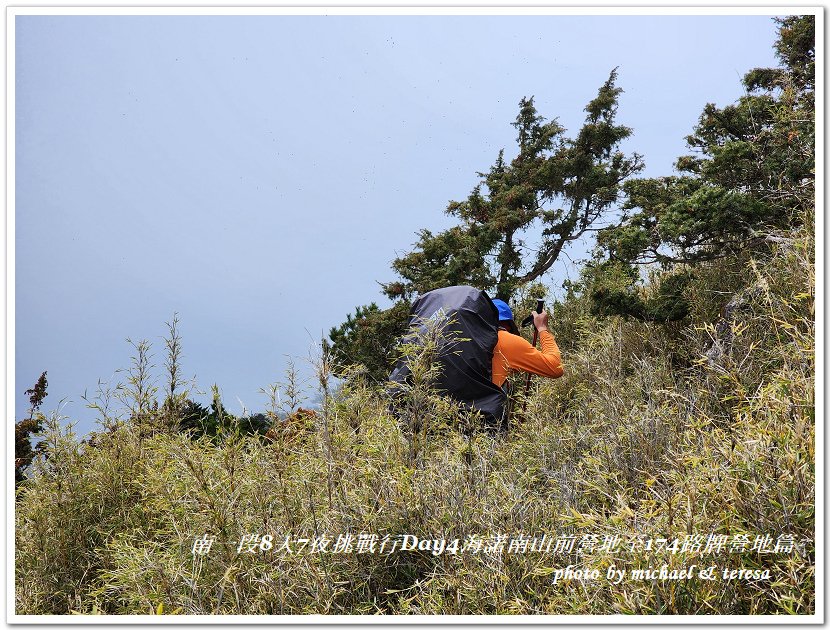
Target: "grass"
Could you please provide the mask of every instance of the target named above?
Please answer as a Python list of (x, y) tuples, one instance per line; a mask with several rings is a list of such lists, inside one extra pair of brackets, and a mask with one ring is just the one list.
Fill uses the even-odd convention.
[[(429, 390), (430, 370), (426, 358), (412, 389), (402, 393), (401, 417), (392, 417), (385, 392), (356, 373), (336, 389), (327, 356), (318, 362), (320, 408), (268, 435), (241, 435), (230, 423), (218, 438), (196, 438), (170, 430), (170, 407), (154, 405), (141, 360), (130, 374), (136, 413), (127, 421), (107, 420), (93, 444), (80, 442), (57, 414), (47, 418), (48, 457), (37, 460), (16, 501), (15, 611), (19, 614), (806, 614), (815, 612), (815, 359), (813, 241), (807, 232), (780, 241), (769, 258), (711, 266), (688, 289), (694, 307), (688, 323), (678, 327), (591, 317), (578, 296), (558, 310), (555, 332), (564, 350), (566, 375), (556, 381), (536, 379), (523, 417), (505, 436), (470, 430), (472, 420)], [(377, 535), (376, 546), (405, 534), (431, 539), (492, 542), (497, 535), (506, 535), (504, 552), (357, 551), (360, 535)], [(717, 566), (718, 579), (634, 579), (632, 569), (661, 569)], [(279, 551), (286, 539), (330, 537), (330, 549), (353, 536), (351, 553)], [(560, 539), (549, 551), (510, 551), (520, 536)], [(723, 569), (769, 570), (769, 579), (723, 579)], [(236, 551), (245, 534), (272, 535), (253, 553)], [(601, 580), (558, 578), (569, 564), (575, 570), (598, 570)], [(216, 539), (207, 556), (192, 553), (194, 541), (207, 535)], [(792, 550), (769, 552), (781, 535), (792, 536)], [(610, 566), (627, 570), (619, 585), (605, 579)], [(762, 535), (770, 535), (768, 550), (751, 549)], [(736, 306), (725, 318), (719, 308), (732, 296)], [(705, 547), (726, 540), (719, 553)], [(139, 360), (147, 349), (135, 343)]]

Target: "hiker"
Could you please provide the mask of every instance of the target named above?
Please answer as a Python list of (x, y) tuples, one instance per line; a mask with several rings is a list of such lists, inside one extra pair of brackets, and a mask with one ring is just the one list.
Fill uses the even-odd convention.
[[(520, 370), (548, 377), (560, 377), (563, 373), (558, 346), (547, 328), (548, 313), (538, 313), (533, 316), (533, 321), (541, 335), (542, 352), (520, 337), (509, 306), (501, 300), (493, 300), (483, 291), (467, 285), (435, 289), (420, 296), (411, 306), (408, 339), (411, 344), (427, 331), (431, 322), (450, 321), (451, 336), (465, 341), (450, 344), (447, 350), (439, 353), (438, 361), (441, 367), (434, 385), (435, 389), (458, 401), (468, 408), (480, 412), (487, 427), (506, 431), (508, 425), (507, 394), (503, 387), (510, 371)], [(400, 395), (411, 374), (407, 357), (400, 357), (388, 379), (393, 383), (390, 391), (393, 409), (395, 398)], [(542, 310), (541, 300), (538, 309)]]
[(507, 303), (499, 299), (492, 299), (493, 304), (497, 307), (499, 320), (498, 340), (493, 353), (492, 368), (492, 380), (497, 386), (502, 387), (511, 371), (519, 370), (545, 377), (554, 378), (561, 377), (564, 373), (559, 349), (554, 337), (548, 329), (548, 313), (544, 311), (540, 313), (533, 313), (533, 323), (537, 330), (542, 349), (538, 350), (520, 335), (511, 310)]
[[(493, 351), (498, 341), (498, 312), (490, 297), (482, 290), (467, 285), (440, 288), (424, 293), (413, 303), (410, 313), (409, 331), (405, 338), (409, 344), (416, 344), (420, 335), (429, 335), (430, 328), (435, 326), (444, 327), (450, 343), (439, 354), (437, 361), (440, 366), (432, 387), (469, 408), (481, 413), (487, 425), (496, 427), (502, 424), (507, 394), (491, 379)], [(400, 356), (389, 378), (393, 384), (389, 391), (393, 402), (402, 392), (411, 375), (408, 356)]]

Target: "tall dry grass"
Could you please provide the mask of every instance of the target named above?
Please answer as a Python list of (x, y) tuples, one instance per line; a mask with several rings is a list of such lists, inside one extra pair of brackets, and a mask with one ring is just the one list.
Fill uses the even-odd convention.
[[(505, 436), (469, 429), (470, 420), (428, 389), (430, 364), (424, 357), (411, 390), (402, 392), (398, 418), (390, 414), (387, 396), (356, 373), (335, 388), (328, 356), (317, 365), (321, 404), (307, 426), (276, 431), (270, 439), (241, 435), (228, 425), (220, 439), (194, 438), (164, 429), (138, 373), (132, 374), (141, 412), (128, 421), (111, 423), (91, 444), (82, 443), (53, 415), (44, 436), (50, 446), (48, 458), (38, 460), (16, 503), (15, 609), (18, 614), (414, 614), (805, 614), (815, 611), (815, 428), (814, 397), (815, 351), (813, 241), (808, 233), (779, 241), (774, 257), (736, 268), (713, 267), (688, 289), (694, 304), (692, 325), (672, 328), (617, 319), (594, 319), (578, 296), (558, 311), (557, 331), (565, 351), (566, 376), (553, 382), (537, 378), (523, 416)], [(404, 534), (467, 541), (496, 535), (573, 537), (573, 547), (551, 551), (460, 552), (332, 553), (279, 551), (286, 539), (348, 535), (377, 534), (377, 544)], [(678, 569), (689, 565), (769, 569), (769, 580), (625, 580), (620, 583), (553, 578), (566, 565), (605, 572), (612, 565), (630, 570), (664, 565)], [(792, 536), (797, 543), (789, 553), (760, 553), (750, 549), (714, 554), (693, 547), (675, 551), (604, 545), (604, 541), (684, 537), (695, 534)], [(246, 533), (274, 536), (254, 553), (238, 552), (238, 542)], [(216, 539), (207, 556), (192, 553), (194, 541), (207, 535)], [(727, 318), (718, 319), (729, 296), (738, 296)], [(725, 277), (734, 284), (724, 296)]]

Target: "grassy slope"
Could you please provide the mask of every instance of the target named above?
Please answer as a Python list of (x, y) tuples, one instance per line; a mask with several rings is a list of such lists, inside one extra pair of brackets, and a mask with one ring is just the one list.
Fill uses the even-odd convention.
[[(579, 614), (632, 613), (696, 614), (809, 613), (814, 611), (814, 281), (811, 236), (794, 235), (766, 262), (713, 267), (690, 289), (695, 305), (692, 325), (671, 329), (659, 325), (590, 318), (579, 298), (559, 309), (556, 324), (568, 372), (561, 380), (538, 382), (524, 420), (502, 439), (440, 427), (459, 422), (440, 401), (413, 391), (411, 412), (425, 418), (424, 435), (413, 441), (388, 414), (382, 396), (356, 378), (327, 403), (313, 431), (295, 431), (271, 444), (252, 438), (229, 439), (220, 446), (175, 435), (146, 435), (132, 424), (100, 438), (97, 448), (83, 447), (71, 436), (52, 430), (53, 455), (37, 471), (16, 508), (16, 612), (21, 613), (187, 613), (262, 614), (302, 613)], [(470, 553), (434, 555), (427, 551), (389, 554), (236, 553), (235, 541), (245, 532), (271, 533), (278, 548), (285, 537), (370, 533), (450, 538), (492, 534), (575, 535), (573, 551), (560, 553)], [(577, 550), (584, 536), (672, 537), (708, 533), (792, 535), (805, 545), (785, 554), (677, 552)], [(605, 581), (553, 581), (553, 570), (571, 564), (580, 568), (641, 567), (708, 565), (771, 569), (769, 581), (625, 581), (615, 586)], [(207, 533), (218, 541), (206, 558), (191, 555), (193, 539)], [(718, 322), (719, 311), (732, 294), (744, 296), (730, 323)], [(720, 357), (712, 352), (713, 339), (720, 340)]]

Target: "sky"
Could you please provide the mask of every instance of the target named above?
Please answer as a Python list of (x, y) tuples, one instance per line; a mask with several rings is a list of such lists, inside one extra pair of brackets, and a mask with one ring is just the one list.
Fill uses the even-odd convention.
[[(706, 102), (724, 106), (742, 96), (741, 76), (752, 68), (774, 66), (775, 25), (770, 16), (622, 16), (618, 15), (450, 16), (359, 15), (259, 16), (17, 16), (15, 20), (14, 111), (14, 285), (14, 385), (16, 418), (25, 417), (29, 400), (23, 393), (47, 370), (49, 385), (43, 411), (60, 411), (83, 434), (95, 428), (95, 413), (83, 402), (101, 380), (115, 386), (135, 351), (126, 339), (150, 341), (158, 386), (163, 389), (164, 337), (173, 314), (178, 313), (185, 375), (196, 379), (195, 399), (206, 403), (215, 382), (230, 412), (263, 411), (268, 399), (258, 390), (283, 379), (290, 358), (305, 379), (313, 373), (306, 360), (318, 340), (361, 304), (389, 305), (377, 283), (395, 280), (390, 261), (411, 249), (422, 227), (436, 232), (453, 224), (443, 212), (450, 200), (464, 200), (504, 147), (508, 159), (516, 153), (514, 121), (521, 98), (533, 96), (539, 113), (576, 133), (585, 117), (583, 109), (615, 67), (622, 90), (616, 120), (634, 129), (623, 148), (644, 155), (644, 176), (670, 175)], [(546, 280), (554, 292), (575, 267), (562, 262)], [(569, 255), (577, 261), (589, 244)]]

